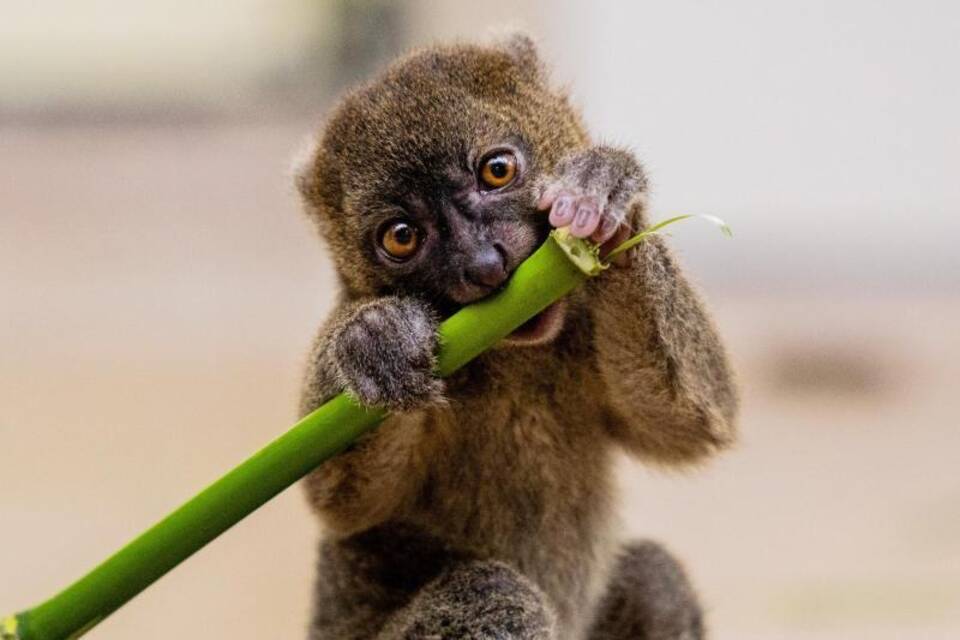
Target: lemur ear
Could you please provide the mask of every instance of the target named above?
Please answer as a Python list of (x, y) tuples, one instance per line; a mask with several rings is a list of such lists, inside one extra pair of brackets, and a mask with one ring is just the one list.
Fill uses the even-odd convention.
[(536, 44), (533, 39), (529, 34), (518, 31), (513, 31), (502, 35), (499, 39), (500, 46), (504, 51), (508, 53), (520, 63), (527, 64), (536, 65), (540, 64), (539, 57)]
[(306, 212), (319, 226), (326, 235), (326, 218), (342, 209), (343, 193), (340, 172), (336, 170), (337, 163), (333, 161), (321, 141), (311, 135), (303, 144), (293, 160), (291, 168), (295, 185), (301, 196)]
[(315, 169), (317, 157), (319, 153), (319, 142), (314, 134), (305, 138), (291, 160), (289, 172), (300, 195), (308, 201), (316, 197), (316, 182)]
[(535, 76), (540, 77), (544, 75), (545, 69), (540, 57), (536, 43), (530, 35), (521, 31), (509, 31), (498, 35), (495, 39), (495, 47), (503, 51), (516, 61), (517, 65)]

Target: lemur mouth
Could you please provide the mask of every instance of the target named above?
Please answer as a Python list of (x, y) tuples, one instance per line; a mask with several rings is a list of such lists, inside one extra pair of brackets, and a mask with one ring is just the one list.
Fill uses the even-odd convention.
[(563, 328), (566, 315), (566, 302), (561, 300), (552, 304), (522, 325), (503, 340), (502, 344), (506, 346), (534, 346), (546, 344), (554, 340), (559, 334)]

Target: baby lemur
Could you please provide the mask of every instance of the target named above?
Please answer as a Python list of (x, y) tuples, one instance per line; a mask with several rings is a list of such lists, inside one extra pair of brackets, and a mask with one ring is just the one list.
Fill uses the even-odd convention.
[(644, 209), (647, 184), (641, 166), (629, 151), (592, 142), (564, 93), (552, 88), (530, 38), (515, 35), (493, 45), (432, 48), (404, 57), (375, 80), (347, 95), (331, 114), (315, 149), (298, 173), (298, 186), (332, 253), (341, 286), (339, 304), (322, 328), (311, 355), (301, 405), (304, 414), (341, 391), (394, 412), (379, 428), (314, 472), (306, 483), (310, 500), (327, 528), (321, 547), (311, 634), (316, 639), (690, 639), (704, 637), (700, 608), (679, 564), (651, 542), (621, 543), (614, 519), (612, 463), (619, 448), (647, 461), (674, 465), (699, 461), (732, 442), (737, 401), (728, 365), (714, 326), (662, 240), (655, 238), (631, 251), (627, 260), (555, 304), (452, 377), (441, 381), (434, 374), (438, 321), (460, 307), (494, 293), (557, 225), (608, 246), (647, 224)]

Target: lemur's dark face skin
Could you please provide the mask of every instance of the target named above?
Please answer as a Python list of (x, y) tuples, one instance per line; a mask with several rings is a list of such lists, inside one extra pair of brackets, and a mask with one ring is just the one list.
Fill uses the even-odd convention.
[(429, 172), (419, 175), (414, 167), (379, 203), (371, 203), (363, 218), (360, 232), (368, 259), (382, 271), (385, 288), (427, 297), (442, 313), (487, 296), (504, 284), (510, 274), (544, 239), (550, 228), (545, 216), (533, 210), (531, 151), (518, 139), (466, 146), (451, 157), (439, 158)]

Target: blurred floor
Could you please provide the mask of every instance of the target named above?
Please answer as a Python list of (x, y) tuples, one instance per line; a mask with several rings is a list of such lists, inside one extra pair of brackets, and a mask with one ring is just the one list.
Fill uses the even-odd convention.
[[(53, 592), (292, 423), (303, 353), (332, 296), (330, 268), (289, 187), (285, 166), (311, 122), (273, 124), (0, 129), (0, 508), (0, 610), (24, 607)], [(880, 297), (753, 292), (707, 291), (740, 370), (745, 394), (742, 444), (696, 473), (662, 472), (624, 463), (625, 525), (633, 534), (661, 538), (687, 561), (709, 609), (715, 639), (957, 638), (960, 633), (960, 398), (960, 297), (906, 293)], [(303, 637), (317, 528), (297, 489), (282, 495), (108, 620), (94, 634), (98, 638), (225, 637)]]

